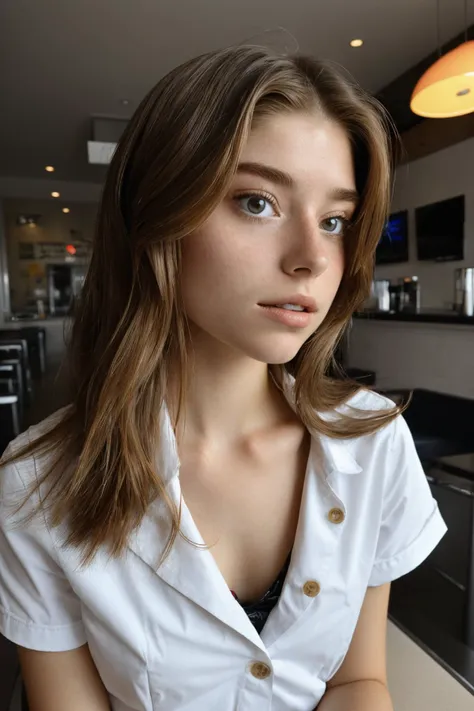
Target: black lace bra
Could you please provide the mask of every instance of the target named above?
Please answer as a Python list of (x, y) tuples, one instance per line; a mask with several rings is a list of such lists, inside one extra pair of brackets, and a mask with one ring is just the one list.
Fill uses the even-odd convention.
[(248, 604), (242, 604), (235, 592), (231, 591), (235, 598), (241, 605), (259, 634), (261, 633), (270, 613), (277, 603), (280, 597), (291, 559), (291, 552), (277, 578), (265, 594), (257, 602)]

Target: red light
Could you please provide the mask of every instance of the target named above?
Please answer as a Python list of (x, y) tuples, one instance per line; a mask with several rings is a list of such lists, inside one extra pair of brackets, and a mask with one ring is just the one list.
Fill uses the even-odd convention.
[(77, 250), (76, 249), (73, 245), (67, 245), (66, 247), (66, 251), (71, 255), (75, 255)]

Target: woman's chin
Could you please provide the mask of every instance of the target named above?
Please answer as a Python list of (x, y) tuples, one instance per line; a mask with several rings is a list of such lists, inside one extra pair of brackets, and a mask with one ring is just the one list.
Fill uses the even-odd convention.
[(248, 355), (249, 355), (256, 360), (271, 365), (281, 365), (289, 362), (295, 357), (303, 344), (298, 339), (298, 343), (286, 344), (279, 343), (273, 344), (262, 344), (250, 349), (246, 349)]

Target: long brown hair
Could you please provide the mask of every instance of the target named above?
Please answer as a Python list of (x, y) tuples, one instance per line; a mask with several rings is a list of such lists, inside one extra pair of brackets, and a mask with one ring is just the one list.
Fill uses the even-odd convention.
[(308, 340), (288, 368), (295, 376), (295, 396), (299, 414), (306, 427), (331, 437), (346, 438), (372, 433), (398, 415), (399, 408), (347, 413), (329, 422), (321, 415), (342, 405), (360, 388), (354, 382), (329, 376), (333, 355), (353, 313), (368, 294), (373, 274), (374, 252), (389, 210), (393, 169), (391, 138), (394, 133), (381, 105), (332, 64), (300, 56), (280, 56), (262, 47), (241, 46), (205, 54), (180, 66), (163, 78), (142, 101), (120, 140), (109, 169), (100, 206), (91, 261), (83, 290), (75, 309), (67, 357), (71, 372), (71, 405), (48, 432), (4, 459), (3, 463), (33, 455), (48, 455), (48, 465), (36, 485), (50, 484), (41, 505), (47, 502), (52, 526), (68, 520), (69, 544), (82, 548), (85, 563), (105, 544), (113, 556), (121, 555), (132, 532), (140, 524), (151, 502), (159, 496), (167, 503), (172, 523), (165, 556), (180, 530), (180, 511), (170, 499), (156, 465), (160, 414), (164, 405), (171, 362), (181, 373), (179, 404), (184, 402), (187, 369), (187, 329), (179, 292), (181, 238), (193, 234), (225, 196), (236, 170), (241, 151), (254, 121), (280, 111), (315, 111), (341, 124), (352, 144), (360, 203), (346, 241), (346, 267), (338, 293), (316, 336)]

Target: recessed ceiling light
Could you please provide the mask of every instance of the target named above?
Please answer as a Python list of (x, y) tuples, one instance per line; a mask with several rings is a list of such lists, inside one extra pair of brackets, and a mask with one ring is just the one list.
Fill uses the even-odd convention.
[(128, 106), (130, 104), (130, 100), (126, 98), (124, 98), (120, 100), (120, 103), (124, 106)]
[(51, 194), (52, 197), (54, 198), (58, 198), (60, 197), (60, 193), (56, 191), (53, 191)]
[(68, 207), (64, 207), (63, 209), (62, 207), (62, 212), (66, 214), (70, 212), (70, 209)]
[(45, 170), (48, 172), (54, 172), (55, 168), (52, 166), (51, 165), (47, 165), (46, 167), (45, 165)]
[(353, 39), (350, 43), (351, 46), (356, 48), (362, 46), (364, 42), (362, 39)]

